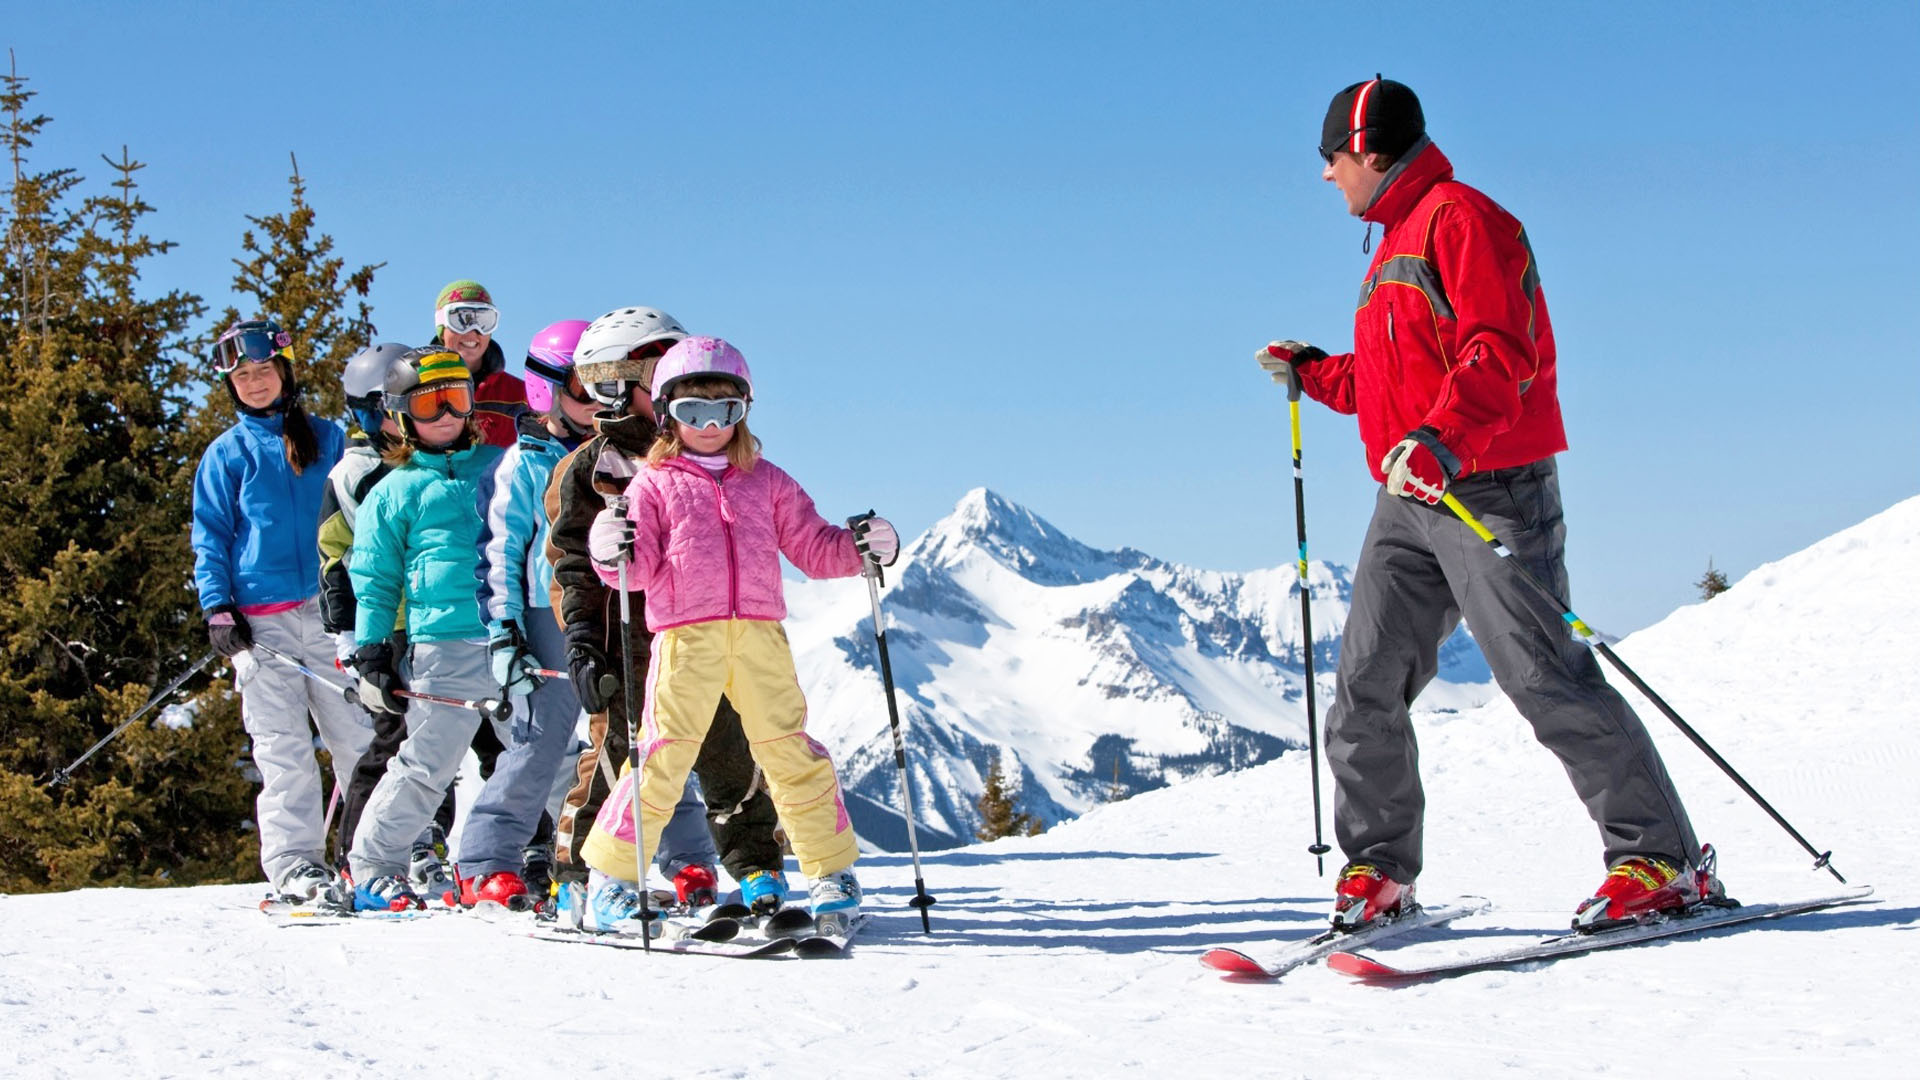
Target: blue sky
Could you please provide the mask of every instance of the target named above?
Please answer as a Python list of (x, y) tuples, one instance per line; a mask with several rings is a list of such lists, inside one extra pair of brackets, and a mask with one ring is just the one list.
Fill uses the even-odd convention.
[[(832, 518), (875, 507), (911, 535), (936, 521), (968, 487), (989, 486), (1084, 540), (1219, 570), (1287, 563), (1294, 542), (1285, 401), (1250, 360), (1274, 336), (1345, 348), (1366, 255), (1312, 148), (1330, 94), (1378, 70), (1413, 86), (1456, 169), (1527, 222), (1554, 317), (1571, 451), (1561, 459), (1575, 608), (1600, 630), (1624, 634), (1689, 601), (1708, 559), (1735, 577), (1920, 491), (1920, 382), (1906, 285), (1920, 240), (1917, 6), (1673, 5), (579, 4), (553, 14), (525, 5), (55, 5), (4, 2), (0, 27), (52, 124), (32, 164), (79, 167), (100, 191), (122, 143), (141, 161), (152, 232), (180, 243), (148, 276), (224, 302), (245, 218), (285, 207), (288, 151), (297, 153), (322, 224), (352, 263), (385, 261), (372, 296), (382, 338), (424, 339), (440, 285), (470, 275), (494, 291), (510, 357), (545, 323), (645, 302), (740, 345), (757, 374), (756, 431)], [(1313, 555), (1351, 564), (1374, 492), (1352, 420), (1309, 405), (1304, 426)]]

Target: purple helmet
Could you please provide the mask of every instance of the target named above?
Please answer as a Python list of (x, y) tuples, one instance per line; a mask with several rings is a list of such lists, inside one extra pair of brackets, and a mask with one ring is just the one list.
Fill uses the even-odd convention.
[(526, 355), (526, 400), (531, 411), (542, 414), (551, 412), (555, 405), (555, 391), (562, 392), (572, 373), (575, 349), (582, 334), (589, 324), (586, 320), (562, 320), (549, 325), (534, 335)]
[(719, 338), (695, 336), (688, 337), (674, 345), (660, 358), (654, 372), (651, 390), (656, 416), (665, 417), (667, 401), (674, 386), (679, 382), (692, 377), (712, 376), (730, 379), (738, 385), (742, 396), (752, 400), (751, 375), (744, 357), (734, 346)]

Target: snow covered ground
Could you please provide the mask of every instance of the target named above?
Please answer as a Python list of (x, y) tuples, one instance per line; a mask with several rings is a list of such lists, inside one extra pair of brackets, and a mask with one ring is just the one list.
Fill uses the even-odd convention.
[[(110, 890), (0, 899), (0, 1076), (542, 1076), (601, 1073), (675, 1077), (1534, 1076), (1914, 1076), (1920, 1069), (1920, 732), (1909, 705), (1920, 654), (1915, 566), (1920, 564), (1920, 498), (1746, 577), (1733, 591), (1623, 640), (1616, 649), (1853, 881), (1877, 886), (1877, 902), (1750, 929), (1397, 989), (1360, 987), (1316, 965), (1268, 986), (1227, 984), (1195, 960), (1211, 944), (1265, 945), (1311, 932), (1323, 918), (1330, 881), (1315, 874), (1303, 756), (1106, 805), (1046, 835), (928, 855), (925, 880), (939, 900), (928, 937), (907, 908), (912, 873), (905, 856), (871, 856), (860, 864), (878, 920), (846, 961), (739, 961), (550, 945), (459, 914), (399, 925), (276, 926), (250, 908), (257, 886), (133, 892)], [(1485, 894), (1496, 911), (1383, 952), (1404, 962), (1558, 929), (1599, 878), (1598, 841), (1557, 766), (1504, 702), (1430, 720), (1421, 732), (1429, 794), (1427, 900)], [(1649, 706), (1637, 700), (1735, 897), (1775, 899), (1814, 895), (1836, 884)]]

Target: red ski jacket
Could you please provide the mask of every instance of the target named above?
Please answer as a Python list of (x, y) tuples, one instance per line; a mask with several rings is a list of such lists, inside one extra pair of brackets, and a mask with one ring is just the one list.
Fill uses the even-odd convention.
[(1558, 401), (1554, 339), (1530, 246), (1520, 222), (1484, 194), (1453, 179), (1452, 165), (1435, 144), (1418, 145), (1391, 169), (1363, 216), (1386, 230), (1361, 288), (1352, 353), (1333, 355), (1298, 368), (1304, 391), (1341, 413), (1356, 414), (1369, 466), (1377, 480), (1385, 481), (1379, 461), (1411, 431), (1426, 424), (1459, 460), (1461, 475), (1531, 463), (1567, 449)]

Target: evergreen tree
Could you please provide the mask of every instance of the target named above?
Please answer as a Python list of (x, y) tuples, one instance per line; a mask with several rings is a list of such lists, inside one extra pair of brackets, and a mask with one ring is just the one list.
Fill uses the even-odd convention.
[(1046, 829), (1043, 821), (1025, 813), (1017, 812), (1013, 799), (1008, 792), (1001, 761), (1002, 754), (997, 748), (990, 759), (983, 792), (976, 805), (983, 823), (975, 832), (976, 839), (987, 841), (1014, 835), (1038, 835)]
[(65, 786), (49, 790), (43, 781), (138, 708), (155, 688), (186, 668), (203, 649), (186, 541), (196, 447), (187, 426), (187, 395), (194, 386), (187, 331), (206, 311), (200, 297), (180, 291), (145, 297), (138, 288), (144, 264), (173, 247), (140, 231), (150, 207), (138, 193), (139, 161), (103, 159), (116, 176), (110, 193), (77, 198), (83, 179), (73, 168), (31, 172), (27, 154), (50, 118), (28, 111), (35, 93), (11, 65), (0, 98), (0, 140), (12, 172), (0, 209), (0, 476), (0, 717), (0, 891), (230, 877), (251, 859), (251, 789), (236, 763), (242, 739), (234, 710), (218, 691), (200, 700), (188, 723), (137, 724)]
[[(292, 335), (304, 400), (313, 415), (340, 418), (346, 413), (340, 378), (345, 361), (372, 341), (371, 307), (367, 301), (375, 272), (386, 264), (363, 265), (342, 278), (345, 260), (333, 255), (334, 241), (330, 234), (315, 233), (315, 211), (306, 199), (306, 182), (291, 154), (291, 205), (285, 213), (246, 217), (253, 227), (242, 232), (242, 258), (235, 258), (234, 291), (253, 300), (253, 310), (245, 313), (227, 307), (214, 333), (245, 317), (268, 317)], [(210, 399), (211, 420), (223, 428), (234, 418), (231, 403), (223, 393)], [(353, 318), (345, 317), (350, 291), (358, 298)]]
[(1701, 578), (1693, 584), (1699, 589), (1702, 600), (1710, 600), (1731, 587), (1726, 575), (1714, 568), (1710, 557), (1708, 568)]

